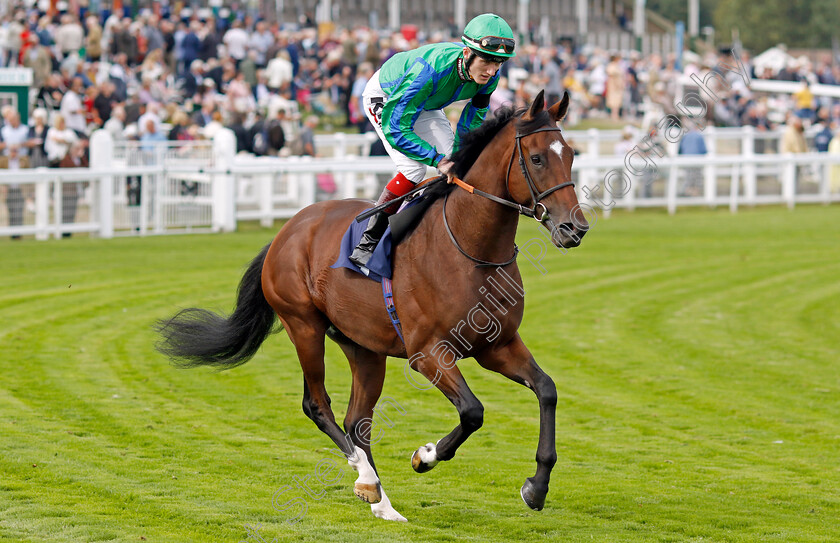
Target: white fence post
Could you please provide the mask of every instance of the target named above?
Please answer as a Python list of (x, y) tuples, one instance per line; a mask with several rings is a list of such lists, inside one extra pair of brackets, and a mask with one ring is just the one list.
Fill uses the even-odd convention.
[(273, 207), (273, 190), (275, 181), (277, 176), (277, 172), (270, 173), (272, 174), (260, 176), (256, 178), (257, 182), (256, 191), (259, 196), (260, 218), (260, 225), (265, 228), (269, 228), (273, 225), (274, 219), (272, 215)]
[(736, 213), (738, 208), (739, 183), (741, 168), (739, 164), (735, 164), (732, 169), (730, 188), (730, 200), (729, 207), (731, 213)]
[(35, 236), (37, 240), (47, 240), (49, 236), (48, 226), (49, 220), (49, 203), (50, 199), (49, 190), (49, 180), (45, 178), (36, 182), (35, 187), (35, 200), (36, 204), (35, 219), (35, 223), (37, 230)]
[(54, 237), (59, 240), (62, 236), (63, 230), (62, 231), (63, 209), (64, 204), (63, 195), (63, 181), (60, 176), (55, 176), (53, 179), (53, 197), (54, 229)]
[(820, 182), (820, 194), (823, 204), (826, 205), (830, 204), (831, 200), (831, 163), (825, 162), (814, 167), (819, 171), (822, 171)]
[[(106, 174), (99, 179), (99, 235), (103, 238), (112, 238), (114, 234), (114, 177)], [(114, 143), (110, 133), (105, 130), (98, 130), (92, 134), (90, 141), (90, 167), (97, 170), (112, 171), (114, 167), (113, 163)]]
[[(716, 166), (712, 161), (704, 167), (704, 200), (709, 207), (714, 207), (716, 198), (717, 170)], [(706, 129), (707, 138), (706, 142), (707, 152), (706, 156), (713, 159), (717, 156), (717, 146), (715, 128), (714, 126), (708, 126)]]
[[(589, 205), (594, 205), (593, 199), (589, 197), (589, 194), (597, 194), (597, 189), (598, 179), (592, 179), (597, 173), (596, 169), (594, 174), (592, 170), (587, 169), (580, 171), (579, 176), (580, 191), (584, 196), (583, 201)], [(598, 129), (589, 129), (587, 132), (587, 148), (586, 157), (594, 159), (600, 155), (600, 134)]]
[(788, 159), (783, 165), (782, 188), (782, 198), (789, 208), (793, 208), (795, 204), (796, 171), (798, 164), (793, 159), (793, 155), (789, 154), (784, 155)]
[(213, 153), (217, 169), (226, 170), (223, 174), (215, 176), (212, 185), (212, 227), (214, 231), (231, 232), (236, 230), (236, 197), (235, 180), (228, 170), (233, 166), (236, 149), (236, 136), (230, 129), (222, 129), (217, 132), (213, 139)]
[(677, 165), (672, 162), (669, 166), (669, 173), (667, 181), (666, 194), (667, 208), (668, 214), (675, 214), (677, 206), (678, 176), (679, 169)]
[(743, 136), (742, 134), (741, 155), (743, 158), (743, 173), (744, 201), (749, 205), (754, 205), (756, 200), (757, 191), (756, 166), (753, 160), (755, 156), (755, 128), (751, 126), (746, 126), (742, 128)]

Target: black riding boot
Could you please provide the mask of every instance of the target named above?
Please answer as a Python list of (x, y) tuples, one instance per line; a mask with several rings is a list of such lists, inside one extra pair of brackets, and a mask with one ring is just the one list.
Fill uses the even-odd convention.
[(355, 264), (359, 266), (367, 266), (373, 252), (388, 226), (388, 220), (390, 216), (383, 211), (371, 217), (368, 226), (363, 235), (359, 243), (349, 258)]
[[(376, 246), (381, 239), (388, 225), (388, 218), (395, 213), (399, 208), (399, 204), (395, 204), (386, 208), (379, 213), (371, 217), (368, 225), (359, 243), (349, 258), (352, 262), (358, 266), (366, 266), (369, 261)], [(392, 192), (386, 187), (375, 205), (381, 205), (398, 197)]]

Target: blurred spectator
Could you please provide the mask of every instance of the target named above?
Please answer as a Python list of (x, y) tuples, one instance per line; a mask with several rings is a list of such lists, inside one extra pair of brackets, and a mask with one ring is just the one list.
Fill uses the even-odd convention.
[(33, 87), (39, 89), (45, 85), (52, 71), (52, 61), (51, 54), (48, 48), (40, 44), (37, 34), (31, 33), (29, 37), (30, 46), (23, 56), (23, 66), (33, 70)]
[(68, 128), (76, 131), (80, 135), (85, 133), (86, 126), (85, 110), (83, 105), (82, 96), (84, 89), (82, 78), (76, 77), (72, 79), (70, 88), (64, 95), (61, 101), (60, 108), (60, 112)]
[[(160, 125), (162, 121), (160, 115), (160, 105), (156, 102), (152, 102), (147, 105), (146, 110), (138, 119), (137, 122), (139, 134), (141, 136), (148, 130), (149, 126), (154, 126), (153, 133), (157, 133), (160, 132)], [(153, 124), (149, 124), (150, 120)]]
[(56, 114), (53, 121), (54, 125), (47, 132), (44, 148), (46, 152), (50, 168), (55, 168), (59, 166), (60, 162), (67, 154), (71, 145), (80, 139), (75, 131), (67, 127), (65, 119), (61, 114)]
[(62, 59), (72, 54), (78, 55), (80, 50), (84, 47), (84, 43), (85, 36), (84, 31), (78, 21), (73, 15), (66, 14), (61, 17), (61, 24), (55, 33), (54, 40), (57, 49), (60, 53)]
[(362, 101), (362, 94), (367, 83), (374, 72), (372, 64), (364, 62), (358, 66), (357, 76), (352, 88), (348, 110), (349, 108), (350, 123), (356, 127), (360, 133), (371, 132), (374, 130), (372, 126), (364, 112), (364, 107)]
[[(5, 201), (7, 210), (9, 226), (19, 226), (23, 225), (23, 221), (25, 200), (21, 186), (17, 183), (10, 183), (2, 185), (5, 190)], [(4, 167), (10, 170), (16, 170), (21, 168), (20, 157), (16, 148), (5, 148), (2, 158), (5, 163)], [(11, 239), (16, 240), (22, 237), (19, 235), (12, 235)]]
[(143, 131), (140, 137), (141, 147), (142, 150), (148, 153), (153, 153), (156, 149), (158, 144), (167, 141), (167, 137), (160, 129), (159, 123), (152, 117), (148, 117), (143, 120)]
[[(840, 191), (840, 164), (831, 166), (830, 182), (831, 192), (836, 192)], [(830, 143), (829, 144), (828, 153), (835, 155), (840, 156), (840, 129), (835, 126), (835, 134)]]
[(115, 142), (126, 140), (125, 131), (125, 124), (126, 114), (125, 109), (121, 106), (117, 106), (112, 110), (110, 118), (103, 124), (103, 129), (109, 133)]
[(102, 29), (96, 16), (91, 15), (87, 17), (86, 21), (87, 33), (85, 40), (85, 50), (88, 61), (97, 61), (101, 58), (102, 52)]
[(14, 66), (18, 65), (19, 59), (19, 55), (23, 45), (22, 38), (25, 28), (25, 19), (22, 13), (19, 12), (12, 17), (5, 27), (5, 36), (1, 48), (4, 52), (4, 58), (0, 58), (5, 66)]
[(245, 58), (240, 64), (238, 71), (243, 76), (243, 80), (247, 83), (251, 90), (257, 83), (257, 52), (253, 50), (249, 50)]
[(211, 121), (206, 124), (201, 131), (202, 136), (206, 139), (212, 139), (216, 134), (220, 130), (224, 128), (222, 114), (218, 110), (214, 110), (211, 116)]
[(170, 141), (191, 141), (196, 139), (197, 133), (197, 127), (192, 123), (191, 123), (188, 115), (183, 111), (179, 110), (175, 112), (172, 118), (172, 127), (167, 136)]
[(814, 120), (814, 97), (807, 82), (803, 82), (799, 90), (794, 93), (793, 96), (796, 102), (796, 115), (802, 119)]
[(249, 41), (249, 45), (252, 51), (256, 52), (256, 62), (258, 67), (263, 68), (267, 65), (268, 58), (267, 55), (268, 51), (274, 46), (275, 40), (273, 35), (270, 31), (265, 21), (258, 21), (255, 26), (255, 30), (250, 37)]
[(95, 97), (93, 105), (96, 110), (98, 116), (103, 123), (109, 121), (113, 108), (120, 102), (115, 94), (115, 86), (111, 81), (106, 81), (99, 86), (99, 91), (96, 97)]
[(182, 72), (188, 69), (195, 60), (199, 60), (199, 54), (201, 43), (199, 36), (200, 24), (198, 21), (192, 20), (188, 28), (182, 28), (184, 35), (180, 43), (180, 49), (175, 54), (178, 55), (178, 71)]
[(820, 126), (820, 130), (814, 135), (814, 145), (817, 151), (822, 153), (827, 152), (831, 141), (833, 137), (833, 133), (826, 119)]
[(788, 123), (783, 134), (780, 153), (805, 153), (808, 151), (807, 144), (804, 134), (804, 130), (802, 118), (793, 115), (788, 118)]
[[(62, 224), (72, 224), (76, 222), (76, 217), (78, 202), (83, 192), (85, 182), (71, 182), (63, 181), (62, 186)], [(86, 155), (86, 148), (84, 142), (80, 141), (76, 141), (70, 147), (69, 151), (59, 163), (58, 167), (63, 168), (85, 168), (90, 167)], [(62, 238), (71, 238), (72, 232), (62, 232)]]
[(302, 155), (307, 156), (317, 156), (317, 150), (315, 146), (314, 133), (314, 129), (319, 125), (319, 119), (316, 115), (311, 115), (306, 117), (302, 128), (299, 135), (302, 149)]
[(283, 125), (287, 115), (285, 110), (281, 108), (276, 112), (276, 118), (269, 121), (266, 129), (268, 138), (268, 148), (270, 154), (275, 155), (279, 153), (286, 145), (286, 136), (285, 129)]
[(64, 94), (64, 90), (60, 75), (53, 73), (47, 78), (46, 84), (40, 89), (36, 98), (36, 107), (40, 107), (45, 109), (49, 112), (54, 111), (59, 109)]
[(244, 114), (236, 112), (231, 116), (232, 122), (226, 127), (234, 133), (236, 140), (236, 153), (250, 151), (251, 147), (250, 135), (244, 125)]
[(634, 131), (633, 127), (628, 125), (623, 128), (621, 140), (614, 145), (614, 155), (625, 156), (635, 147), (634, 136)]
[(289, 57), (288, 51), (284, 50), (279, 50), (276, 55), (268, 64), (266, 68), (266, 73), (268, 80), (268, 88), (276, 91), (283, 89), (286, 85), (290, 84), (293, 79), (293, 67)]
[[(706, 155), (708, 151), (702, 133), (692, 123), (687, 122), (683, 119), (682, 127), (688, 126), (688, 130), (684, 134), (679, 142), (678, 155)], [(688, 196), (698, 196), (702, 193), (703, 175), (703, 167), (686, 167), (684, 170), (684, 178), (683, 182), (682, 193)]]
[(248, 44), (250, 40), (248, 33), (242, 28), (242, 22), (235, 19), (231, 29), (224, 34), (223, 42), (228, 50), (228, 54), (235, 60), (237, 68), (246, 57)]
[(609, 109), (611, 117), (614, 121), (618, 121), (620, 117), (621, 108), (623, 104), (626, 85), (626, 76), (623, 68), (621, 64), (619, 55), (613, 55), (610, 62), (606, 67), (606, 74), (607, 78), (606, 87), (606, 96), (607, 108)]
[(13, 109), (4, 114), (5, 123), (0, 130), (0, 147), (5, 153), (7, 157), (14, 156), (20, 163), (19, 167), (26, 168), (30, 165), (28, 157), (30, 148), (37, 144), (29, 138), (29, 128), (21, 123), (19, 111)]
[(48, 129), (47, 123), (48, 117), (47, 111), (42, 108), (38, 108), (33, 111), (32, 117), (33, 125), (29, 129), (28, 138), (33, 144), (30, 150), (30, 158), (32, 168), (49, 166), (44, 146)]

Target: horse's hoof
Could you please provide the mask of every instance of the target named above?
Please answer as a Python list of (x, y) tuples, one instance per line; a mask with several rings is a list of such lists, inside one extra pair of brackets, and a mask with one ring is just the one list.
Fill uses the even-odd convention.
[(543, 509), (547, 492), (547, 486), (544, 490), (540, 491), (534, 483), (532, 478), (528, 478), (521, 488), (520, 494), (524, 502), (532, 509), (538, 511)]
[(364, 483), (354, 483), (354, 491), (355, 495), (365, 502), (371, 504), (379, 503), (382, 499), (382, 495), (380, 490), (380, 486), (378, 483), (374, 484)]
[(438, 464), (435, 452), (435, 444), (430, 443), (417, 449), (413, 454), (411, 458), (411, 463), (414, 470), (419, 473), (424, 473), (429, 471)]

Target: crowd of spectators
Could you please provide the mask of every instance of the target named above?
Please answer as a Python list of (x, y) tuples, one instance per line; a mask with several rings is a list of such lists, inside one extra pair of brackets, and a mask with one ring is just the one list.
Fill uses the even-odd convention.
[[(363, 132), (371, 129), (360, 107), (361, 90), (374, 71), (393, 54), (429, 42), (459, 39), (454, 28), (427, 35), (377, 32), (367, 28), (324, 30), (308, 20), (292, 25), (266, 22), (244, 12), (161, 8), (137, 14), (83, 11), (48, 14), (38, 10), (38, 3), (9, 3), (0, 13), (0, 66), (32, 67), (34, 110), (26, 138), (12, 115), (3, 115), (2, 148), (30, 158), (30, 164), (57, 166), (69, 153), (76, 140), (84, 142), (95, 129), (106, 129), (115, 140), (136, 139), (149, 146), (164, 140), (187, 141), (211, 137), (224, 126), (236, 134), (237, 150), (262, 155), (316, 154), (311, 133), (324, 120), (345, 122)], [(559, 100), (565, 90), (571, 93), (570, 125), (588, 117), (608, 117), (618, 123), (639, 124), (672, 113), (680, 82), (692, 74), (702, 76), (710, 70), (720, 71), (730, 86), (718, 85), (718, 101), (706, 96), (708, 121), (721, 125), (751, 125), (762, 131), (787, 123), (786, 111), (806, 124), (819, 122), (830, 135), (840, 121), (840, 104), (834, 99), (813, 96), (809, 83), (838, 84), (840, 68), (829, 61), (786, 66), (778, 71), (755, 68), (748, 53), (741, 58), (751, 77), (802, 81), (802, 89), (794, 95), (772, 97), (753, 93), (737, 73), (719, 69), (720, 63), (732, 64), (730, 55), (686, 56), (681, 67), (674, 56), (642, 55), (636, 52), (618, 53), (585, 47), (576, 51), (563, 45), (541, 46), (532, 43), (519, 46), (517, 57), (503, 65), (501, 81), (491, 100), (491, 111), (508, 104), (524, 106), (543, 88), (549, 101)]]

